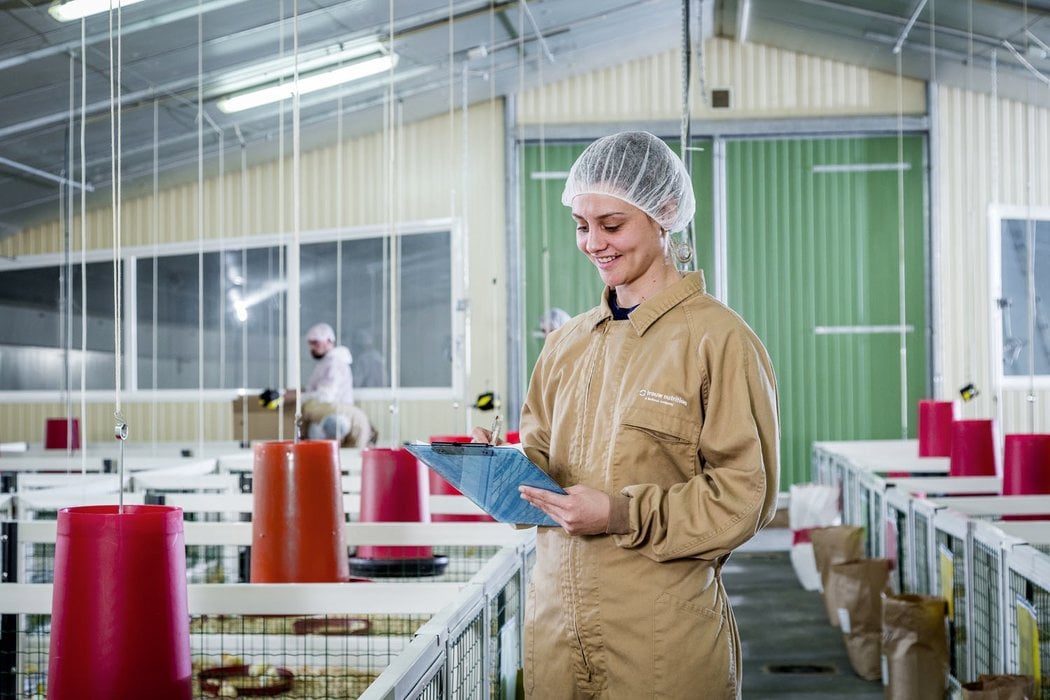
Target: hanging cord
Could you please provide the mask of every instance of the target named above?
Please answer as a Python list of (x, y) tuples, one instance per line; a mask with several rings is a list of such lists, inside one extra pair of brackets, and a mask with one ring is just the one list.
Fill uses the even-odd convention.
[[(551, 286), (551, 262), (548, 197), (548, 186), (545, 133), (546, 105), (546, 95), (543, 86), (543, 62), (537, 54), (538, 86), (536, 92), (538, 98), (539, 126), (539, 170), (545, 175), (540, 181), (540, 192), (541, 276), (541, 315), (552, 309)], [(519, 25), (522, 29), (520, 35), (524, 41), (524, 26), (526, 7), (523, 2), (519, 7)], [(521, 44), (521, 61), (523, 69), (525, 60), (524, 42)], [(524, 91), (524, 71), (519, 76), (522, 82), (520, 90)]]
[[(278, 189), (281, 194), (278, 198), (278, 275), (279, 280), (286, 280), (285, 232), (287, 227), (285, 207), (285, 153), (284, 106), (283, 99), (278, 105)], [(278, 296), (278, 333), (282, 334), (277, 345), (277, 384), (283, 390), (287, 385), (285, 361), (285, 352), (288, 339), (286, 323), (286, 307), (287, 293)], [(279, 58), (283, 61), (285, 54), (285, 26), (284, 1), (279, 2)], [(284, 426), (285, 403), (282, 399), (278, 405), (278, 437), (282, 440), (287, 439), (283, 432)], [(285, 79), (283, 73), (278, 82), (282, 87)]]
[[(990, 154), (990, 201), (999, 201), (999, 132), (998, 128), (999, 118), (997, 51), (993, 49), (990, 56), (991, 88), (991, 118), (990, 141), (991, 145)], [(993, 399), (994, 403), (994, 409), (997, 425), (1003, 426), (1002, 382), (1000, 378), (996, 383)], [(1003, 313), (1002, 308), (999, 313)]]
[(198, 246), (197, 263), (197, 279), (198, 283), (197, 296), (198, 334), (197, 338), (198, 378), (198, 402), (197, 425), (198, 451), (203, 454), (204, 432), (204, 363), (205, 359), (204, 346), (204, 250), (203, 246), (204, 230), (204, 148), (203, 141), (204, 125), (203, 102), (203, 16), (201, 0), (198, 1), (197, 27), (198, 31), (197, 54), (198, 64), (197, 85), (198, 89), (197, 98), (197, 173), (198, 177), (197, 188), (197, 240)]
[(152, 231), (153, 253), (151, 263), (152, 270), (151, 301), (152, 322), (151, 327), (151, 353), (152, 357), (151, 384), (153, 395), (151, 406), (151, 430), (153, 438), (154, 454), (158, 439), (158, 404), (157, 400), (158, 382), (158, 322), (159, 288), (158, 272), (159, 264), (159, 125), (159, 100), (153, 99), (153, 147), (152, 200), (153, 204)]
[(288, 269), (289, 287), (288, 330), (291, 341), (292, 352), (290, 370), (296, 391), (296, 400), (294, 418), (293, 440), (299, 442), (302, 433), (301, 360), (300, 316), (300, 131), (299, 58), (298, 0), (293, 0), (293, 59), (292, 122), (293, 151), (292, 156), (292, 218), (293, 240), (289, 252)]
[(336, 127), (337, 131), (336, 156), (336, 228), (338, 232), (336, 242), (336, 336), (339, 341), (343, 338), (342, 329), (343, 263), (343, 241), (345, 233), (345, 228), (343, 208), (343, 115), (343, 99), (341, 94), (337, 99), (337, 110)]
[[(248, 330), (247, 317), (245, 308), (245, 316), (241, 323), (241, 407), (242, 429), (241, 442), (243, 446), (248, 446), (248, 422), (246, 390), (248, 385), (248, 359), (247, 348)], [(248, 176), (246, 143), (239, 128), (235, 126), (235, 133), (238, 138), (240, 146), (241, 230), (242, 239), (246, 241), (249, 232), (248, 183)], [(249, 279), (247, 252), (247, 246), (242, 244), (241, 251), (241, 299), (243, 304), (247, 294)]]
[(122, 378), (121, 319), (122, 280), (120, 260), (121, 256), (121, 194), (120, 179), (121, 175), (120, 152), (121, 131), (119, 102), (121, 89), (121, 8), (117, 4), (116, 63), (116, 74), (114, 68), (113, 0), (110, 0), (109, 25), (110, 120), (111, 124), (111, 199), (113, 230), (114, 318), (114, 353), (115, 385), (114, 436), (120, 443), (118, 463), (119, 486), (118, 497), (118, 513), (124, 514), (124, 449), (129, 430), (126, 420), (122, 412), (121, 399)]
[[(398, 301), (396, 279), (392, 267), (398, 263), (398, 241), (396, 237), (396, 199), (395, 188), (396, 158), (394, 76), (394, 67), (392, 61), (388, 73), (384, 104), (385, 108), (384, 134), (386, 143), (387, 171), (387, 224), (388, 228), (387, 243), (384, 247), (385, 259), (383, 269), (387, 277), (388, 291), (388, 305), (383, 314), (389, 337), (390, 347), (392, 401), (389, 406), (391, 445), (397, 446), (400, 440), (399, 393), (400, 378), (399, 337), (396, 316)], [(394, 0), (388, 3), (389, 19), (389, 35), (388, 50), (394, 54)]]
[[(1028, 433), (1035, 432), (1035, 365), (1036, 319), (1038, 312), (1036, 305), (1035, 266), (1035, 224), (1032, 213), (1032, 184), (1034, 179), (1033, 166), (1030, 147), (1034, 140), (1033, 133), (1033, 120), (1031, 116), (1031, 107), (1027, 105), (1023, 109), (1025, 125), (1025, 135), (1028, 147), (1024, 149), (1025, 172), (1025, 194), (1027, 214), (1026, 218), (1027, 258), (1027, 278), (1028, 306), (1027, 310), (1028, 334), (1028, 392), (1026, 398), (1027, 403)], [(1028, 7), (1027, 0), (1023, 2), (1023, 26), (1028, 26)], [(1029, 43), (1026, 34), (1025, 41), (1026, 54)]]
[[(691, 185), (692, 181), (691, 114), (691, 85), (692, 81), (691, 70), (691, 30), (690, 7), (692, 0), (682, 0), (681, 35), (681, 102), (680, 125), (680, 155)], [(671, 232), (667, 232), (667, 239), (676, 267), (684, 266), (691, 271), (695, 266), (691, 264), (693, 256), (689, 250), (690, 242), (695, 241), (695, 225), (692, 218), (681, 235), (683, 240), (675, 241)], [(688, 251), (688, 258), (683, 259)]]
[(75, 54), (71, 52), (69, 56), (69, 118), (67, 130), (66, 151), (67, 158), (65, 181), (62, 186), (65, 195), (61, 200), (64, 206), (64, 245), (65, 255), (61, 301), (61, 313), (63, 320), (62, 340), (64, 369), (63, 378), (63, 394), (65, 402), (66, 434), (66, 444), (67, 456), (72, 454), (74, 429), (72, 410), (72, 365), (71, 361), (73, 324), (73, 271), (71, 254), (73, 218), (73, 196), (75, 133)]
[[(907, 333), (906, 326), (906, 285), (904, 207), (904, 167), (898, 164), (897, 173), (898, 277), (898, 298), (900, 365), (900, 403), (901, 439), (907, 439), (908, 435)], [(896, 55), (897, 81), (897, 164), (903, 163), (903, 89), (902, 56), (899, 51)]]
[(85, 18), (81, 18), (81, 103), (80, 126), (80, 174), (81, 178), (80, 201), (81, 297), (81, 357), (80, 382), (80, 417), (82, 422), (80, 428), (84, 443), (81, 450), (81, 474), (87, 474), (87, 461), (86, 446), (88, 431), (86, 408), (87, 338), (86, 234), (86, 157), (85, 134), (87, 113), (86, 96), (86, 49)]
[[(973, 0), (968, 1), (967, 33), (968, 44), (967, 55), (967, 96), (973, 95), (974, 36), (973, 31)], [(972, 224), (975, 219), (975, 204), (978, 198), (973, 191), (973, 173), (974, 167), (970, 162), (972, 149), (966, 149), (965, 156), (968, 165), (964, 169), (964, 177), (967, 207), (967, 221)], [(974, 369), (976, 365), (974, 358), (977, 342), (966, 343), (965, 382), (974, 382)], [(966, 125), (965, 133), (973, 133), (973, 109), (964, 109), (963, 116)], [(978, 266), (971, 265), (971, 289), (974, 293), (979, 289)], [(973, 306), (974, 316), (974, 328), (978, 327), (981, 321), (982, 305), (974, 302)], [(980, 259), (980, 256), (969, 255), (969, 259)]]

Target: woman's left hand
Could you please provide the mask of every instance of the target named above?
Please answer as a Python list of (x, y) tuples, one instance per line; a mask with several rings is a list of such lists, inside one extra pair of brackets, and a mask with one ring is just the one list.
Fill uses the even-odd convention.
[(566, 488), (567, 494), (558, 494), (551, 491), (520, 485), (519, 490), (523, 498), (546, 513), (571, 535), (585, 535), (606, 534), (611, 508), (609, 496), (601, 491), (580, 484)]

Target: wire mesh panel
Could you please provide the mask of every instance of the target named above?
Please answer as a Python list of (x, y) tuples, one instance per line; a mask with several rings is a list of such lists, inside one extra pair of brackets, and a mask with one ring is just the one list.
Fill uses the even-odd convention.
[(938, 528), (935, 532), (935, 542), (938, 559), (936, 586), (939, 594), (951, 599), (951, 612), (949, 623), (951, 659), (950, 667), (952, 675), (962, 683), (972, 679), (967, 663), (967, 643), (966, 608), (967, 602), (965, 540)]
[(916, 592), (923, 594), (936, 594), (931, 572), (936, 563), (936, 549), (931, 547), (932, 539), (932, 513), (913, 508), (911, 515), (915, 556), (915, 570)]
[(970, 631), (970, 641), (973, 647), (974, 657), (973, 677), (985, 673), (996, 673), (1001, 671), (1005, 664), (1002, 645), (1002, 631), (1000, 623), (1000, 607), (1002, 603), (1001, 569), (1003, 549), (974, 538), (972, 548), (972, 568), (973, 586), (972, 590), (973, 616)]
[[(1043, 700), (1050, 700), (1050, 555), (1023, 544), (1008, 551), (1006, 559), (1008, 585), (1005, 612), (1007, 652), (1007, 673), (1032, 673), (1035, 668), (1039, 669), (1040, 677), (1037, 681), (1037, 697)], [(1034, 630), (1026, 623), (1034, 623)]]
[(887, 532), (885, 545), (887, 558), (895, 558), (896, 562), (893, 572), (895, 579), (896, 590), (905, 593), (913, 593), (913, 583), (915, 554), (910, 535), (908, 495), (890, 491), (885, 494)]
[(490, 697), (497, 698), (512, 696), (517, 680), (517, 672), (521, 665), (520, 646), (522, 618), (521, 609), (523, 573), (519, 568), (488, 601), (489, 611), (489, 621), (488, 639), (490, 666), (489, 671)]
[(450, 640), (446, 657), (448, 681), (448, 698), (458, 700), (473, 700), (485, 697), (486, 687), (484, 656), (484, 650), (486, 639), (483, 610), (479, 609), (476, 616)]

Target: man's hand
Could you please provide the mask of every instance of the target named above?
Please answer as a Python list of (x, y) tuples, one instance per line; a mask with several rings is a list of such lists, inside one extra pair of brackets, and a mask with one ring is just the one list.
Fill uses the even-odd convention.
[(476, 425), (472, 430), (471, 436), (474, 442), (497, 445), (505, 444), (502, 438), (497, 438), (496, 442), (492, 443), (492, 434), (490, 430)]
[(608, 527), (611, 508), (609, 496), (601, 491), (580, 485), (576, 485), (566, 488), (568, 494), (564, 495), (541, 489), (520, 485), (519, 490), (523, 498), (546, 513), (571, 535), (586, 535), (605, 534)]

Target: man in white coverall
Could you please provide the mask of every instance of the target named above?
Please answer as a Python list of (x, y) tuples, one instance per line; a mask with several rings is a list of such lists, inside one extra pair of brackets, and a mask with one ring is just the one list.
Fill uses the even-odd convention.
[(335, 333), (328, 323), (317, 323), (308, 330), (306, 338), (311, 354), (318, 362), (304, 388), (301, 407), (303, 419), (307, 426), (306, 434), (309, 439), (333, 439), (348, 447), (375, 444), (375, 435), (367, 415), (359, 408), (353, 405), (353, 392), (352, 357), (348, 347), (335, 344)]

